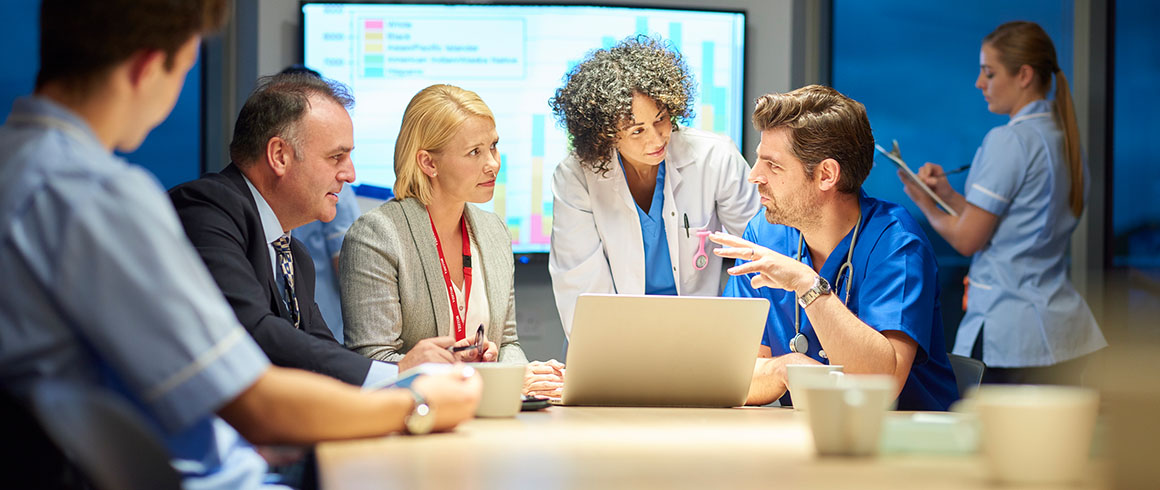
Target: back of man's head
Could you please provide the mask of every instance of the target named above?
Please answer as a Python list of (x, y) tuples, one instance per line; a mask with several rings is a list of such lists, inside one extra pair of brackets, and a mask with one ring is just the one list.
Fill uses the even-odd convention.
[(73, 92), (82, 92), (88, 89), (112, 68), (142, 50), (158, 50), (166, 55), (165, 68), (172, 69), (175, 53), (193, 37), (216, 30), (228, 16), (231, 0), (42, 0), (40, 21), (40, 68), (36, 83), (38, 89), (49, 83), (56, 83)]
[(832, 158), (839, 163), (841, 170), (838, 190), (846, 194), (857, 193), (873, 166), (874, 140), (865, 107), (829, 86), (810, 85), (785, 93), (767, 94), (757, 99), (752, 121), (758, 131), (786, 128), (789, 132), (788, 137), (794, 156), (802, 162), (808, 175), (812, 176), (815, 168), (825, 159)]
[(246, 168), (262, 158), (271, 138), (278, 137), (288, 142), (296, 155), (301, 147), (297, 126), (310, 108), (310, 98), (316, 97), (331, 101), (349, 110), (353, 106), (354, 101), (347, 88), (340, 83), (307, 73), (285, 73), (259, 78), (257, 87), (244, 104), (237, 119), (229, 149), (231, 158), (235, 164)]

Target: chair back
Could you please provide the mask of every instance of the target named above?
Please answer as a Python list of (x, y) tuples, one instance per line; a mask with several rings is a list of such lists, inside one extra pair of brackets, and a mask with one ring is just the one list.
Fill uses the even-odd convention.
[(965, 395), (970, 389), (978, 386), (981, 382), (985, 369), (985, 365), (982, 361), (969, 357), (948, 353), (949, 361), (955, 376), (960, 395), (961, 396)]
[(169, 453), (159, 437), (124, 399), (103, 388), (58, 380), (45, 380), (34, 386), (32, 394), (32, 409), (49, 437), (98, 490), (181, 490), (181, 478), (171, 465)]

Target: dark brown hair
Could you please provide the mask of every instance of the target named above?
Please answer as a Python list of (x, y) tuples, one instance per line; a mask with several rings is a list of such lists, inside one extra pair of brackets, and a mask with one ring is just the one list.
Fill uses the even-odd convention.
[(1025, 21), (1016, 21), (1002, 24), (984, 38), (982, 42), (998, 51), (1000, 62), (1010, 75), (1015, 75), (1024, 64), (1033, 70), (1040, 93), (1045, 96), (1055, 75), (1054, 112), (1056, 120), (1064, 134), (1065, 156), (1068, 162), (1071, 185), (1069, 199), (1072, 214), (1078, 217), (1084, 209), (1084, 180), (1082, 156), (1074, 106), (1071, 96), (1068, 81), (1058, 64), (1056, 53), (1052, 40), (1038, 24)]
[(354, 99), (343, 84), (307, 73), (283, 73), (276, 75), (259, 78), (255, 89), (244, 103), (234, 127), (233, 137), (229, 147), (230, 156), (233, 162), (241, 166), (246, 166), (258, 161), (265, 152), (269, 140), (276, 136), (285, 139), (293, 149), (296, 158), (300, 158), (301, 138), (298, 132), (298, 123), (307, 113), (310, 108), (310, 97), (315, 96), (330, 100), (349, 110), (354, 105)]
[(49, 82), (61, 83), (69, 90), (82, 91), (111, 68), (141, 50), (160, 50), (166, 55), (165, 68), (172, 69), (176, 51), (194, 36), (212, 32), (221, 26), (228, 16), (230, 0), (43, 0), (40, 13), (40, 66), (36, 82), (38, 88)]
[(832, 158), (839, 163), (841, 169), (837, 189), (841, 192), (849, 194), (856, 193), (868, 175), (873, 164), (874, 140), (865, 107), (832, 88), (819, 85), (810, 85), (785, 93), (767, 94), (757, 99), (752, 121), (755, 128), (759, 131), (781, 128), (789, 128), (789, 141), (793, 155), (803, 163), (807, 175), (812, 176), (817, 165), (827, 158)]

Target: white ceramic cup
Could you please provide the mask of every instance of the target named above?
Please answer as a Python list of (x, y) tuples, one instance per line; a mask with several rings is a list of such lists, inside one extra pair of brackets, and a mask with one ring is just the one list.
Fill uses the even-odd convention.
[(807, 382), (814, 384), (819, 384), (827, 386), (834, 386), (837, 382), (837, 377), (842, 375), (843, 365), (803, 364), (790, 364), (785, 366), (787, 371), (787, 389), (791, 392), (794, 410), (807, 410), (808, 402), (794, 390), (795, 386), (802, 385)]
[(1002, 483), (1025, 484), (1063, 484), (1073, 482), (1082, 477), (1088, 468), (1093, 434), (1099, 405), (1099, 394), (1094, 390), (1076, 387), (1027, 385), (985, 385), (980, 387), (973, 398), (973, 409), (977, 411), (981, 425), (981, 443), (984, 457), (992, 479)]
[(875, 454), (880, 444), (881, 427), (885, 411), (892, 407), (895, 400), (896, 380), (890, 375), (846, 375), (837, 378), (834, 384), (814, 383), (818, 377), (805, 380), (799, 388), (800, 396), (809, 402), (808, 420), (817, 452), (825, 456), (866, 456)]
[(522, 390), (526, 364), (487, 362), (466, 363), (475, 369), (481, 377), (483, 384), (482, 396), (476, 412), (476, 417), (512, 417), (520, 411), (522, 400)]

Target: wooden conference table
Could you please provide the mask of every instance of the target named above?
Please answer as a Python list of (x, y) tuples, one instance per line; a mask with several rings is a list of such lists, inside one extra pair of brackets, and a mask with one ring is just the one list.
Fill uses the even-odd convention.
[[(821, 488), (958, 489), (991, 488), (979, 455), (886, 454), (871, 458), (823, 458), (816, 456), (804, 413), (785, 408), (757, 407), (726, 409), (581, 407), (553, 407), (539, 412), (525, 412), (512, 419), (473, 419), (449, 433), (416, 437), (400, 436), (322, 444), (316, 448), (322, 489), (475, 489), (688, 488)], [(1070, 488), (1100, 488), (1092, 480)], [(912, 414), (890, 413), (887, 417), (908, 417)]]

